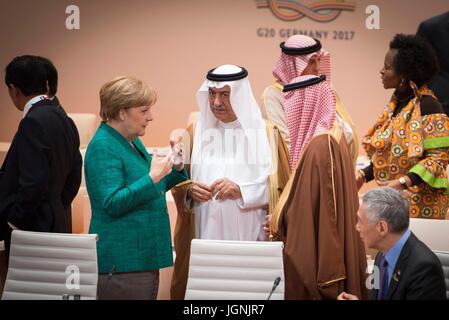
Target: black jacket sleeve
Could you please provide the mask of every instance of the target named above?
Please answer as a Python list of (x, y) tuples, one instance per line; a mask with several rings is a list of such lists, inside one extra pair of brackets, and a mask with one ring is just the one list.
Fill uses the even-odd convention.
[(78, 149), (75, 153), (74, 163), (72, 169), (67, 178), (66, 183), (64, 189), (62, 193), (62, 202), (66, 210), (71, 204), (71, 203), (77, 194), (81, 183), (82, 175), (82, 157)]
[(76, 126), (72, 119), (69, 119), (73, 130), (75, 141), (73, 163), (72, 168), (70, 172), (67, 177), (64, 189), (61, 196), (62, 202), (65, 208), (68, 208), (78, 192), (81, 183), (82, 175), (82, 170), (83, 160), (81, 154), (79, 150), (80, 144), (79, 134)]

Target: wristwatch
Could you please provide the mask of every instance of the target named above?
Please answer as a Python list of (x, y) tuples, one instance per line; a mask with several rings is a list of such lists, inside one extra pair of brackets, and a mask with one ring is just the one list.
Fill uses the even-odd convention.
[(407, 187), (407, 184), (405, 179), (403, 176), (398, 179), (398, 180), (400, 184), (401, 184), (404, 189), (408, 188)]
[(361, 178), (363, 182), (364, 183), (368, 182), (366, 180), (366, 176), (364, 171), (360, 169), (357, 173), (360, 178), (361, 176)]

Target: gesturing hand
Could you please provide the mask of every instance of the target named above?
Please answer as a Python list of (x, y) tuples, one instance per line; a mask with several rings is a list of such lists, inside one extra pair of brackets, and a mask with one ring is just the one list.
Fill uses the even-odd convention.
[(184, 157), (183, 159), (184, 151), (184, 146), (182, 142), (180, 142), (170, 141), (171, 146), (174, 158), (174, 166), (173, 166), (177, 171), (181, 171), (184, 167)]
[(217, 200), (228, 200), (226, 199), (234, 200), (238, 199), (242, 197), (241, 191), (239, 185), (226, 178), (216, 180), (211, 186), (212, 192), (212, 197), (214, 197), (214, 195)]
[(156, 183), (166, 176), (171, 172), (173, 164), (173, 156), (171, 153), (164, 157), (160, 157), (155, 153), (153, 156), (149, 174), (149, 175), (155, 184)]

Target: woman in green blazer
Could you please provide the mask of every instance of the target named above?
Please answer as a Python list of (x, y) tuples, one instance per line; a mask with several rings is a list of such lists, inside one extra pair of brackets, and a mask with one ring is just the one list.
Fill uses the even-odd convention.
[(151, 157), (138, 137), (144, 135), (147, 124), (153, 119), (150, 109), (156, 100), (156, 92), (140, 80), (128, 77), (120, 77), (104, 84), (100, 92), (101, 107), (100, 115), (103, 120), (88, 146), (85, 158), (85, 176), (92, 212), (90, 232), (100, 235), (97, 246), (99, 274), (98, 289), (98, 299), (156, 299), (159, 285), (159, 269), (173, 265), (173, 260), (170, 227), (165, 195), (167, 191), (177, 184), (187, 179), (183, 163), (173, 166), (173, 154), (162, 157)]

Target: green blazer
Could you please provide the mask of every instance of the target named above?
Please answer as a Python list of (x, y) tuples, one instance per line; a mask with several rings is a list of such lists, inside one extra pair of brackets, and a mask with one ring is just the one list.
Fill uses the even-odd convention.
[(165, 194), (172, 187), (188, 178), (186, 170), (178, 171), (174, 170), (155, 185), (148, 174), (152, 159), (139, 139), (132, 141), (138, 152), (119, 132), (102, 122), (87, 148), (84, 165), (86, 183), (91, 205), (92, 215), (89, 232), (99, 234), (97, 246), (99, 273), (109, 273), (115, 265), (115, 272), (133, 272), (154, 270), (173, 265), (173, 259), (170, 226)]

